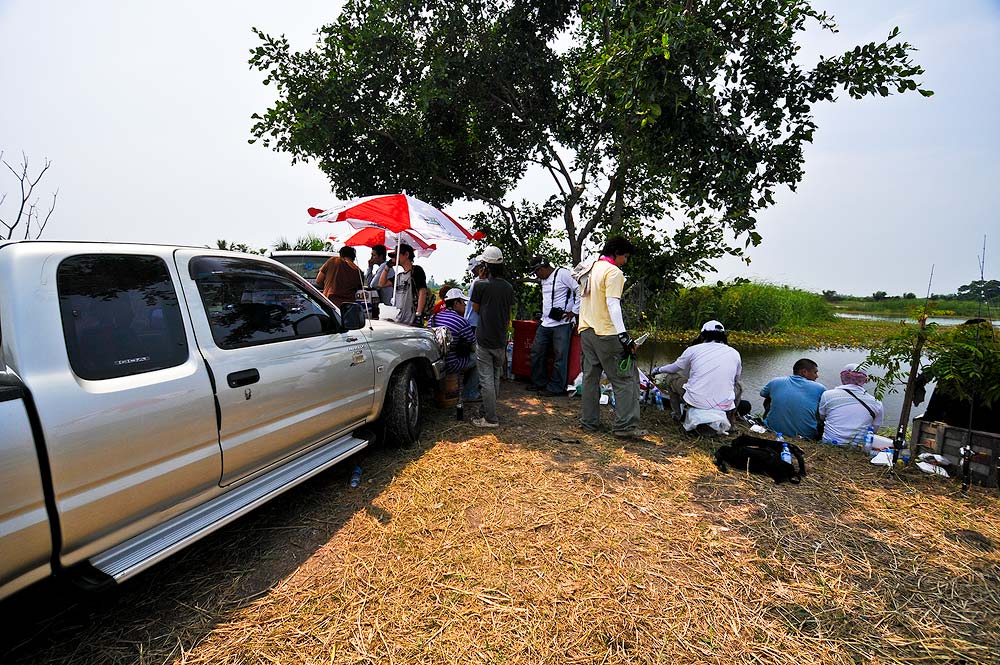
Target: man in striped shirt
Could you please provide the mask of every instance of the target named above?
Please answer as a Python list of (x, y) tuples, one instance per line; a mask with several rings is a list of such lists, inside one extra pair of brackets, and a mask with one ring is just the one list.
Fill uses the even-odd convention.
[(468, 297), (459, 288), (453, 288), (446, 292), (444, 299), (445, 308), (433, 315), (430, 321), (432, 327), (442, 326), (448, 329), (452, 336), (452, 341), (445, 359), (446, 372), (450, 374), (463, 374), (463, 384), (466, 374), (477, 369), (474, 354), (476, 343), (475, 331), (464, 317), (464, 313), (467, 306)]

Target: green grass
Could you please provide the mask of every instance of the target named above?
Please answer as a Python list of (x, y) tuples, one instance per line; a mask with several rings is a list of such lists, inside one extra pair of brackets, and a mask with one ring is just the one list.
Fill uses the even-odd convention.
[(681, 289), (676, 296), (662, 305), (660, 320), (672, 329), (698, 329), (705, 320), (714, 319), (722, 321), (728, 330), (758, 333), (804, 326), (833, 320), (833, 309), (820, 295), (784, 286), (753, 282), (744, 282), (735, 284), (698, 287)]
[[(761, 332), (733, 330), (729, 332), (729, 343), (740, 348), (821, 348), (825, 347), (866, 348), (900, 330), (900, 324), (895, 322), (851, 319), (840, 319)], [(697, 336), (697, 329), (693, 327), (685, 330), (676, 329), (650, 331), (653, 340), (666, 342), (687, 343)]]

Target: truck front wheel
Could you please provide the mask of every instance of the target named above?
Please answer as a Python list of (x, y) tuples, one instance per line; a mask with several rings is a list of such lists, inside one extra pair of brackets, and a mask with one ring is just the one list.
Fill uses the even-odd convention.
[(385, 430), (385, 440), (388, 445), (411, 446), (416, 442), (422, 429), (423, 417), (421, 395), (416, 369), (412, 363), (408, 363), (396, 371), (391, 377), (388, 385), (384, 412)]

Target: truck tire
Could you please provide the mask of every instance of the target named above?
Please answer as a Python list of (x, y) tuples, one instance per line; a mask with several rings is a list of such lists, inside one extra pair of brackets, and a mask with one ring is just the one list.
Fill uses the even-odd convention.
[(384, 412), (385, 434), (385, 443), (389, 446), (398, 446), (409, 447), (417, 441), (423, 425), (423, 407), (416, 369), (411, 362), (399, 368), (391, 377), (388, 385)]

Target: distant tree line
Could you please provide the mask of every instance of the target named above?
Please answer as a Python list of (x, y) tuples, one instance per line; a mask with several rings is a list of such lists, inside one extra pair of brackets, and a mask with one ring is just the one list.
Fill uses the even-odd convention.
[[(979, 301), (992, 302), (1000, 300), (1000, 280), (976, 280), (959, 287), (955, 293), (947, 294), (931, 294), (930, 299), (936, 301)], [(907, 292), (900, 295), (890, 295), (885, 291), (877, 291), (869, 296), (858, 296), (838, 293), (834, 290), (822, 290), (822, 297), (829, 302), (838, 302), (846, 300), (878, 302), (896, 300), (915, 300), (918, 296), (912, 292)]]

